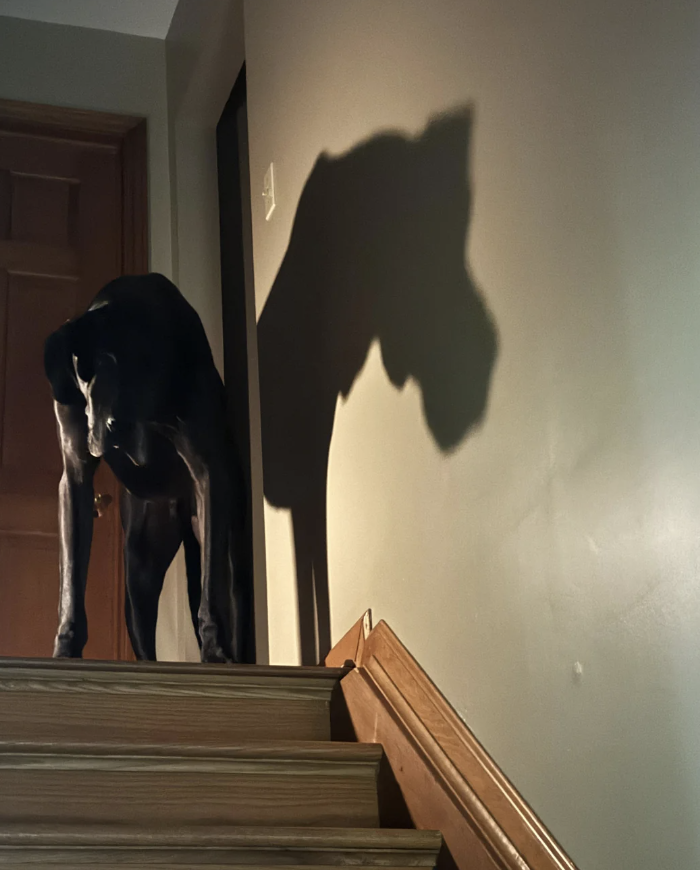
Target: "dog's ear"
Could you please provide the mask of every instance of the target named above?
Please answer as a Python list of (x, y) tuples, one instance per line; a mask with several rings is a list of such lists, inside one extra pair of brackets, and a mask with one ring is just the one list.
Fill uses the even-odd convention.
[(75, 322), (67, 322), (47, 338), (44, 348), (44, 365), (46, 374), (51, 386), (54, 398), (58, 403), (66, 405), (80, 402), (83, 398), (77, 383), (73, 359), (73, 355), (78, 353), (78, 332)]

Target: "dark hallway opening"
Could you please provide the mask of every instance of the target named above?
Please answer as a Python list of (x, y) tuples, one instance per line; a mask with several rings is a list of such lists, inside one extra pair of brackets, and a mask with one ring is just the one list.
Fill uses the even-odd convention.
[[(246, 71), (244, 65), (236, 81), (216, 129), (219, 195), (221, 256), (222, 306), (224, 344), (224, 372), (229, 422), (241, 462), (241, 472), (246, 521), (238, 569), (253, 574), (253, 545), (251, 455), (246, 294), (246, 258), (250, 259), (250, 251), (246, 250), (250, 237), (250, 187), (248, 167), (248, 140)], [(250, 602), (249, 611), (245, 618), (251, 621), (250, 641), (246, 661), (255, 661), (254, 602)]]

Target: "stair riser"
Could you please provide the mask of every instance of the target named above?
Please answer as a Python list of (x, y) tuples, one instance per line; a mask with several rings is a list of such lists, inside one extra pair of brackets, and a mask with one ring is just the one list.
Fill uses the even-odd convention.
[[(38, 855), (33, 857), (17, 856), (0, 856), (0, 866), (5, 870), (44, 870), (48, 867), (54, 870), (72, 870), (79, 867), (83, 870), (122, 870), (126, 867), (136, 870), (146, 870), (151, 867), (160, 870), (224, 870), (250, 870), (252, 864), (243, 865), (234, 861), (230, 863), (220, 863), (220, 858), (213, 859), (212, 863), (200, 860), (194, 861), (188, 857), (181, 857), (176, 860), (156, 855), (139, 857), (126, 856), (120, 857), (119, 863), (109, 863), (111, 856), (104, 860), (99, 855), (89, 856), (71, 856), (59, 857)], [(282, 867), (286, 870), (309, 870), (309, 865), (269, 864), (254, 864), (255, 870), (270, 870)], [(339, 864), (327, 865), (315, 865), (313, 870), (338, 870)], [(415, 865), (390, 865), (392, 870), (415, 870)], [(371, 865), (384, 867), (388, 865)]]
[(163, 744), (193, 744), (203, 746), (225, 745), (251, 739), (252, 734), (256, 740), (296, 740), (323, 741), (331, 739), (328, 700), (250, 697), (235, 692), (221, 698), (171, 693), (153, 694), (130, 691), (73, 691), (57, 692), (42, 690), (38, 692), (22, 691), (0, 692), (0, 733), (5, 740), (43, 740), (58, 743), (73, 742), (118, 742), (139, 745), (157, 742)]
[(228, 867), (244, 870), (346, 870), (434, 870), (443, 843), (438, 833), (426, 831), (343, 828), (185, 825), (171, 828), (145, 823), (135, 827), (118, 825), (96, 825), (83, 822), (72, 825), (41, 823), (0, 826), (0, 870), (81, 869), (118, 870), (125, 867), (166, 870), (223, 870)]
[[(46, 867), (50, 867), (54, 870), (71, 870), (75, 867), (79, 867), (83, 870), (121, 870), (125, 867), (137, 868), (151, 868), (155, 867), (159, 870), (181, 870), (184, 866), (190, 870), (249, 870), (253, 867), (257, 870), (266, 870), (266, 868), (284, 868), (284, 870), (309, 870), (310, 865), (315, 870), (335, 870), (347, 866), (339, 861), (332, 864), (311, 864), (254, 863), (242, 864), (234, 855), (227, 864), (225, 857), (212, 855), (210, 860), (206, 860), (206, 856), (199, 856), (195, 859), (186, 855), (161, 855), (156, 852), (145, 855), (119, 855), (119, 861), (114, 863), (114, 854), (102, 855), (96, 853), (64, 855), (23, 854), (9, 855), (0, 855), (0, 866), (5, 870), (42, 870)], [(416, 870), (416, 864), (383, 864), (372, 863), (362, 867), (392, 868), (390, 870)], [(431, 870), (436, 865), (432, 864), (425, 870)]]
[(273, 765), (263, 772), (259, 763), (255, 763), (229, 772), (219, 772), (215, 763), (208, 769), (152, 770), (8, 769), (0, 769), (0, 817), (5, 822), (30, 824), (42, 821), (100, 823), (199, 824), (362, 827), (378, 827), (378, 813), (375, 779), (371, 768), (366, 775), (353, 771), (317, 774), (312, 771), (302, 772)]
[[(237, 852), (213, 852), (209, 854), (203, 849), (193, 854), (186, 850), (176, 851), (121, 852), (117, 859), (113, 851), (88, 850), (64, 851), (10, 850), (5, 854), (0, 850), (0, 867), (4, 870), (41, 870), (46, 867), (64, 870), (79, 867), (83, 870), (118, 870), (125, 867), (136, 868), (157, 868), (163, 870), (188, 868), (192, 870), (219, 870), (235, 868), (239, 870), (264, 870), (268, 868), (282, 868), (286, 870), (335, 870), (358, 865), (343, 852), (332, 856), (320, 856), (320, 860), (314, 860), (314, 856), (305, 857), (304, 863), (289, 863), (290, 857), (264, 855), (243, 857)], [(373, 855), (370, 859), (364, 860), (360, 866), (380, 870), (432, 870), (434, 862), (428, 863), (422, 855), (420, 863), (413, 863), (409, 859), (400, 864), (398, 856), (383, 856)]]

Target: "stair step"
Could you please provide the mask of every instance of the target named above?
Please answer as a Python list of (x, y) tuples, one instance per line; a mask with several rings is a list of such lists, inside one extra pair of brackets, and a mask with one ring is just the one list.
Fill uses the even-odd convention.
[(46, 867), (113, 870), (126, 867), (186, 868), (190, 870), (259, 867), (308, 868), (361, 866), (405, 870), (409, 868), (434, 868), (442, 841), (439, 834), (427, 831), (354, 829), (191, 827), (180, 828), (176, 831), (148, 828), (120, 829), (110, 826), (89, 827), (83, 824), (72, 826), (39, 826), (29, 829), (3, 825), (0, 831), (0, 867), (4, 870), (39, 870)]
[(376, 779), (383, 750), (376, 744), (282, 742), (238, 745), (223, 748), (188, 746), (135, 746), (94, 744), (56, 745), (48, 743), (0, 741), (0, 819), (4, 823), (28, 823), (37, 821), (135, 824), (145, 819), (154, 824), (302, 825), (307, 826), (378, 827)]
[(216, 745), (239, 742), (253, 735), (255, 740), (330, 740), (330, 698), (344, 673), (343, 669), (159, 663), (120, 663), (68, 660), (0, 658), (0, 735), (7, 740), (48, 740), (56, 742), (111, 742), (141, 744), (154, 743)]

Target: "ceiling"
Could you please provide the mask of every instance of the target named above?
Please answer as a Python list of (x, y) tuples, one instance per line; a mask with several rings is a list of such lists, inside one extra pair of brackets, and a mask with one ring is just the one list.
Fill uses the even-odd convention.
[(178, 0), (59, 0), (0, 0), (0, 15), (53, 23), (98, 29), (163, 39), (166, 37)]

